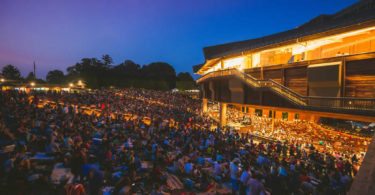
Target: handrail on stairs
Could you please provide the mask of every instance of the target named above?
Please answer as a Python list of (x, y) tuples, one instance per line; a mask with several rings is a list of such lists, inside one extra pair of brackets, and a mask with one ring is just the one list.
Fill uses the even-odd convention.
[(309, 107), (324, 107), (340, 109), (355, 110), (368, 110), (375, 111), (375, 98), (363, 98), (341, 97), (323, 97), (307, 96), (303, 96), (297, 93), (291, 89), (271, 79), (266, 80), (262, 80), (258, 79), (235, 68), (231, 68), (233, 69), (229, 69), (212, 72), (205, 75), (198, 79), (197, 82), (199, 83), (208, 78), (234, 75), (245, 81), (247, 83), (252, 87), (257, 88), (268, 88), (277, 93), (283, 96), (287, 97), (288, 100), (300, 106)]

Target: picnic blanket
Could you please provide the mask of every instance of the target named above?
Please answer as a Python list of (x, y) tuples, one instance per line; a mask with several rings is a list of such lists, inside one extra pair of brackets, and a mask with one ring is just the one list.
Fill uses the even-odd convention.
[(61, 166), (61, 163), (57, 163), (59, 164), (56, 164), (52, 171), (50, 178), (51, 178), (51, 182), (54, 184), (59, 184), (64, 181), (67, 181), (67, 183), (71, 183), (74, 177), (74, 176), (71, 172), (70, 168), (65, 168)]
[(174, 190), (180, 190), (184, 188), (184, 185), (183, 184), (178, 177), (172, 174), (168, 173), (165, 172), (164, 174), (166, 175), (167, 179), (167, 185), (169, 189), (173, 191)]
[(0, 153), (9, 153), (14, 151), (16, 146), (15, 144), (11, 144), (11, 145), (4, 146), (0, 151)]

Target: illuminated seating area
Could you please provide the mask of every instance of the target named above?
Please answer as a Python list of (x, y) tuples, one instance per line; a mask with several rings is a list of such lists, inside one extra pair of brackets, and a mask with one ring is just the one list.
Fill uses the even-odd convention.
[(348, 119), (357, 116), (362, 116), (365, 121), (374, 120), (375, 110), (375, 18), (373, 4), (369, 2), (360, 2), (350, 7), (331, 15), (321, 15), (294, 29), (258, 38), (206, 47), (203, 50), (206, 62), (193, 67), (194, 71), (201, 76), (196, 82), (201, 86), (202, 98), (227, 104), (237, 104), (249, 107), (263, 106), (275, 109), (292, 109), (316, 112), (341, 114), (340, 118)]
[[(202, 49), (206, 61), (193, 67), (194, 72), (201, 76), (197, 81), (201, 89), (203, 101), (203, 111), (216, 119), (221, 127), (230, 126), (238, 130), (266, 140), (286, 141), (294, 143), (302, 140), (316, 146), (320, 151), (330, 153), (350, 151), (360, 155), (363, 161), (365, 151), (369, 148), (370, 155), (363, 162), (365, 168), (361, 168), (359, 179), (355, 181), (351, 194), (364, 194), (373, 190), (371, 186), (373, 181), (367, 177), (373, 169), (373, 154), (375, 150), (374, 140), (371, 141), (372, 131), (360, 129), (358, 131), (350, 130), (332, 131), (333, 128), (321, 122), (330, 120), (353, 124), (357, 123), (367, 128), (375, 122), (375, 1), (358, 1), (357, 3), (332, 15), (321, 15), (296, 28), (258, 38), (206, 47)], [(209, 102), (217, 102), (216, 109), (209, 108)], [(362, 130), (370, 133), (361, 134)]]

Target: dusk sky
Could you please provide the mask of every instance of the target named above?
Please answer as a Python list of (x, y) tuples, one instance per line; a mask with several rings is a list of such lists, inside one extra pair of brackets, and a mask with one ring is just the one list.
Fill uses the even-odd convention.
[(95, 57), (100, 58), (104, 53), (112, 56), (116, 65), (127, 59), (130, 59), (142, 65), (157, 61), (164, 61), (174, 66), (177, 72), (186, 71), (192, 72), (192, 66), (204, 62), (202, 47), (254, 38), (296, 27), (320, 14), (331, 14), (357, 1), (355, 0), (21, 0), (0, 0), (0, 69), (7, 64), (12, 64), (18, 67), (24, 76), (31, 71), (33, 60), (37, 65), (37, 76), (44, 78), (49, 70), (58, 69), (65, 71), (67, 67), (73, 65), (85, 57)]

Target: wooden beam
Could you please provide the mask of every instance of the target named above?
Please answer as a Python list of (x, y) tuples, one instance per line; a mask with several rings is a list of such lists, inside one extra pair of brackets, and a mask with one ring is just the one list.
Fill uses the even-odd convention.
[[(340, 56), (328, 58), (319, 59), (302, 61), (293, 63), (278, 64), (262, 67), (265, 70), (272, 70), (284, 68), (285, 68), (305, 67), (311, 64), (317, 64), (333, 62), (345, 60), (346, 61), (362, 60), (375, 58), (375, 52), (368, 52), (370, 53), (358, 54), (348, 55), (344, 56)], [(259, 69), (259, 66), (255, 68), (245, 69), (245, 72), (251, 72), (255, 71)]]
[[(326, 112), (314, 111), (297, 109), (280, 107), (263, 106), (250, 104), (240, 104), (242, 106), (246, 106), (251, 107), (255, 109), (264, 109), (277, 111), (284, 112), (290, 112), (303, 114), (314, 115), (321, 117), (334, 118), (339, 119), (350, 120), (366, 122), (374, 122), (375, 120), (375, 116), (366, 116), (350, 114), (344, 114), (338, 113)], [(235, 103), (229, 103), (228, 101), (228, 104), (235, 105), (239, 105)]]
[(345, 97), (346, 95), (345, 91), (346, 85), (346, 59), (344, 58), (341, 64), (341, 97)]

